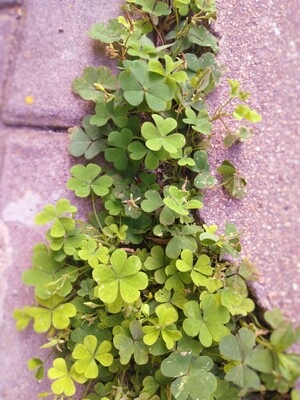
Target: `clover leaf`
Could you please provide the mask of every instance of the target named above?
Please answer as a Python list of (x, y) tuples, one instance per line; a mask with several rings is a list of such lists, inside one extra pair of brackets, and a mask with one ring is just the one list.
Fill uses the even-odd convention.
[(83, 260), (87, 260), (90, 266), (93, 268), (97, 267), (99, 264), (99, 262), (103, 263), (107, 263), (109, 259), (108, 252), (108, 248), (102, 245), (98, 245), (96, 241), (91, 238), (87, 240), (83, 240), (81, 246), (81, 250), (78, 251), (78, 256)]
[(210, 134), (212, 127), (207, 110), (200, 110), (197, 115), (196, 112), (189, 107), (185, 108), (185, 113), (187, 118), (184, 118), (183, 121), (187, 124), (191, 125), (194, 130), (203, 134), (206, 135)]
[(68, 370), (65, 360), (62, 358), (56, 358), (53, 362), (53, 367), (48, 370), (48, 377), (55, 381), (51, 386), (53, 393), (58, 395), (63, 393), (67, 396), (71, 396), (76, 393), (76, 388)]
[(114, 183), (111, 177), (107, 175), (99, 176), (102, 170), (100, 166), (91, 163), (85, 166), (78, 164), (72, 167), (70, 171), (73, 177), (68, 180), (67, 185), (68, 188), (75, 191), (75, 194), (79, 197), (86, 197), (90, 195), (91, 191), (100, 196), (105, 196), (109, 191), (110, 186)]
[(199, 26), (192, 25), (188, 35), (187, 37), (190, 43), (196, 44), (202, 47), (210, 47), (214, 52), (218, 52), (218, 47), (216, 38), (206, 29), (203, 25)]
[(112, 254), (110, 258), (110, 265), (101, 264), (94, 269), (93, 276), (98, 285), (98, 297), (105, 303), (110, 304), (114, 303), (119, 296), (127, 303), (132, 304), (140, 297), (140, 290), (146, 289), (148, 282), (147, 274), (140, 272), (141, 266), (141, 262), (138, 256), (132, 256), (128, 257), (125, 251), (121, 249), (117, 249)]
[(178, 319), (178, 314), (176, 310), (169, 302), (165, 304), (160, 304), (155, 308), (155, 312), (158, 318), (151, 319), (152, 326), (144, 326), (142, 331), (146, 334), (143, 338), (144, 343), (150, 346), (156, 343), (160, 335), (165, 343), (167, 349), (171, 350), (174, 346), (175, 342), (179, 340), (182, 336), (180, 332), (176, 329), (176, 325), (174, 324)]
[(260, 379), (258, 375), (254, 370), (266, 373), (271, 373), (273, 369), (273, 358), (271, 352), (267, 349), (259, 345), (255, 347), (255, 333), (249, 329), (242, 327), (235, 336), (231, 335), (224, 336), (219, 345), (221, 354), (225, 359), (230, 361), (230, 364), (225, 367), (226, 371), (225, 379), (232, 382), (243, 388), (259, 389)]
[(196, 400), (201, 398), (201, 400), (210, 400), (217, 387), (217, 380), (213, 373), (209, 372), (213, 366), (213, 362), (209, 356), (201, 356), (195, 359), (192, 355), (192, 350), (177, 352), (174, 352), (164, 360), (161, 365), (161, 371), (164, 376), (177, 378), (171, 385), (171, 391), (174, 397), (178, 400), (185, 400), (189, 398)]
[(194, 162), (195, 165), (188, 168), (194, 172), (198, 173), (194, 179), (194, 184), (196, 188), (203, 189), (210, 188), (216, 184), (216, 179), (210, 172), (210, 167), (208, 161), (208, 157), (207, 153), (203, 150), (197, 150), (193, 156)]
[(88, 33), (90, 37), (94, 39), (99, 40), (104, 43), (109, 43), (118, 42), (121, 38), (122, 36), (125, 32), (125, 27), (120, 23), (118, 21), (115, 17), (114, 19), (110, 19), (107, 24), (103, 22), (98, 23), (93, 25), (92, 26)]
[(128, 364), (133, 355), (134, 360), (138, 365), (142, 365), (147, 364), (148, 360), (148, 349), (143, 340), (144, 332), (143, 334), (141, 323), (136, 320), (132, 320), (129, 324), (125, 320), (121, 326), (115, 327), (113, 331), (114, 337), (113, 342), (115, 347), (119, 350), (120, 358), (120, 363), (124, 365)]
[(111, 343), (107, 340), (102, 341), (98, 347), (98, 342), (96, 336), (92, 335), (87, 335), (84, 339), (82, 344), (80, 343), (76, 345), (72, 353), (72, 357), (76, 360), (74, 367), (77, 373), (82, 374), (88, 379), (92, 379), (97, 378), (99, 373), (98, 368), (96, 361), (100, 362), (100, 364), (107, 367), (111, 365), (113, 361), (113, 357), (110, 352), (112, 347)]
[(52, 237), (50, 234), (46, 234), (46, 238), (49, 240), (50, 244), (50, 249), (56, 252), (63, 250), (64, 255), (74, 255), (76, 251), (80, 246), (84, 236), (79, 228), (74, 229), (66, 232), (64, 236), (56, 238)]
[(76, 388), (73, 380), (79, 383), (85, 383), (87, 379), (81, 376), (77, 375), (72, 367), (69, 372), (66, 362), (63, 358), (56, 358), (53, 362), (53, 366), (48, 371), (48, 376), (50, 380), (55, 380), (51, 386), (52, 391), (55, 395), (59, 395), (64, 394), (67, 396), (71, 396), (76, 393)]
[(158, 16), (156, 17), (162, 16), (169, 15), (171, 11), (170, 10), (167, 4), (162, 1), (152, 0), (128, 0), (129, 3), (133, 3), (141, 6), (143, 12), (151, 15)]
[(248, 105), (242, 104), (238, 104), (240, 105), (237, 105), (233, 113), (233, 116), (238, 120), (246, 119), (247, 120), (250, 122), (255, 123), (259, 122), (263, 119), (262, 118), (259, 113), (256, 112), (258, 111), (252, 110)]
[(43, 225), (53, 221), (53, 224), (49, 232), (51, 236), (56, 238), (64, 236), (66, 232), (71, 230), (75, 228), (75, 220), (72, 218), (70, 218), (70, 213), (72, 217), (77, 210), (75, 206), (71, 205), (69, 200), (65, 199), (61, 199), (57, 201), (56, 206), (50, 205), (45, 206), (42, 212), (38, 213), (35, 218), (35, 223), (39, 225)]
[(70, 318), (76, 316), (76, 308), (73, 304), (69, 303), (61, 303), (65, 299), (57, 295), (53, 295), (50, 299), (41, 299), (37, 298), (38, 303), (43, 307), (27, 307), (26, 310), (27, 314), (34, 319), (34, 330), (39, 333), (47, 332), (50, 328), (52, 326), (57, 329), (63, 329), (67, 328), (70, 323)]
[(249, 129), (245, 127), (240, 127), (237, 131), (231, 134), (228, 134), (223, 140), (225, 147), (230, 147), (234, 144), (238, 142), (243, 142), (252, 137), (254, 133), (252, 129)]
[(120, 73), (119, 77), (119, 81), (121, 88), (124, 92), (124, 97), (129, 104), (133, 106), (138, 106), (145, 100), (150, 109), (157, 112), (167, 109), (168, 103), (172, 98), (172, 94), (170, 88), (165, 83), (165, 78), (157, 74), (152, 73), (148, 71), (147, 63), (141, 60), (136, 60), (132, 61), (125, 61), (124, 63), (125, 70)]
[(108, 137), (108, 142), (111, 147), (106, 148), (105, 153), (105, 159), (110, 162), (113, 162), (116, 169), (120, 171), (125, 171), (128, 167), (128, 151), (127, 153), (128, 145), (130, 144), (133, 137), (133, 133), (129, 129), (125, 128), (120, 131), (121, 132), (115, 131), (111, 132)]
[(107, 142), (105, 137), (106, 133), (105, 127), (100, 129), (94, 125), (90, 123), (91, 116), (88, 116), (83, 119), (82, 124), (82, 128), (76, 126), (76, 127), (69, 129), (69, 133), (71, 134), (71, 142), (68, 147), (70, 154), (76, 157), (79, 157), (84, 155), (86, 159), (92, 159), (101, 152), (107, 147)]
[(82, 77), (76, 78), (73, 83), (72, 90), (73, 88), (74, 93), (78, 94), (85, 100), (91, 100), (97, 102), (98, 100), (109, 99), (109, 92), (116, 90), (117, 82), (117, 78), (111, 74), (111, 70), (107, 67), (103, 66), (97, 68), (90, 66), (84, 69)]
[(241, 177), (238, 171), (232, 163), (226, 160), (216, 169), (221, 174), (225, 190), (234, 198), (242, 199), (246, 194), (246, 188), (247, 182), (245, 178)]
[(25, 271), (22, 276), (23, 282), (26, 284), (35, 286), (35, 292), (36, 296), (42, 299), (48, 299), (55, 294), (57, 294), (63, 297), (67, 296), (72, 291), (72, 282), (76, 281), (78, 274), (77, 267), (69, 266), (62, 268), (62, 263), (55, 260), (55, 253), (49, 250), (46, 245), (40, 244), (34, 247), (33, 262), (33, 267)]
[(208, 277), (212, 275), (213, 271), (210, 265), (210, 258), (205, 254), (200, 254), (194, 266), (193, 256), (193, 252), (189, 249), (184, 249), (181, 253), (181, 259), (176, 261), (176, 266), (179, 271), (184, 272), (191, 271), (191, 277), (194, 283), (198, 286), (206, 286), (208, 282)]
[(126, 126), (128, 122), (127, 111), (128, 113), (128, 107), (124, 105), (119, 104), (115, 105), (114, 101), (107, 102), (103, 100), (98, 102), (95, 108), (95, 114), (90, 119), (90, 124), (95, 125), (98, 127), (101, 127), (107, 124), (108, 121), (112, 120), (116, 126), (122, 128)]
[(187, 75), (185, 71), (179, 71), (178, 69), (183, 66), (183, 61), (179, 60), (174, 62), (169, 55), (164, 55), (165, 66), (158, 60), (150, 60), (148, 64), (149, 70), (165, 77), (168, 85), (174, 93), (177, 84), (181, 84), (187, 80)]
[(142, 210), (148, 213), (152, 212), (161, 207), (165, 204), (164, 203), (161, 197), (161, 196), (157, 190), (148, 190), (145, 194), (145, 199), (142, 201), (141, 206)]
[(255, 307), (255, 305), (252, 299), (248, 298), (244, 298), (240, 293), (232, 289), (228, 288), (224, 288), (222, 291), (221, 296), (221, 301), (224, 306), (228, 309), (232, 316), (233, 315), (241, 315), (246, 316), (248, 313), (253, 311)]
[(189, 191), (179, 189), (175, 186), (169, 186), (168, 191), (168, 196), (163, 199), (164, 204), (173, 211), (180, 215), (185, 216), (189, 215), (189, 210), (194, 209), (199, 209), (203, 206), (202, 202), (194, 198), (189, 199), (190, 195)]
[(178, 133), (174, 133), (170, 134), (177, 126), (176, 120), (172, 118), (168, 118), (164, 119), (159, 114), (153, 114), (152, 117), (155, 122), (155, 126), (152, 122), (145, 122), (142, 126), (141, 132), (143, 137), (146, 139), (146, 145), (149, 149), (154, 151), (158, 151), (162, 148), (166, 150), (169, 154), (175, 153), (182, 148), (185, 144), (185, 138), (182, 134)]
[(199, 334), (199, 339), (203, 346), (210, 347), (213, 341), (218, 342), (227, 334), (229, 333), (229, 329), (224, 325), (230, 320), (230, 315), (227, 309), (223, 306), (219, 304), (214, 294), (207, 294), (201, 301), (200, 305), (195, 301), (190, 301), (185, 304), (183, 310), (187, 318), (183, 321), (183, 328), (187, 335), (193, 337)]

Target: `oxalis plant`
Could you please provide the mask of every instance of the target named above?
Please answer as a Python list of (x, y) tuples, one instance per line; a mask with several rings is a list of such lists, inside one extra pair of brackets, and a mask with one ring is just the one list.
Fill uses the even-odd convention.
[(75, 79), (73, 90), (85, 100), (95, 104), (95, 113), (84, 118), (81, 125), (70, 129), (70, 153), (75, 157), (83, 157), (87, 160), (72, 167), (67, 187), (80, 198), (89, 198), (92, 211), (87, 222), (76, 219), (77, 208), (66, 199), (61, 199), (54, 205), (47, 205), (36, 217), (36, 224), (50, 226), (46, 234), (47, 244), (39, 243), (34, 247), (33, 266), (23, 274), (24, 283), (34, 287), (35, 304), (14, 311), (18, 329), (23, 331), (32, 321), (34, 332), (48, 335), (42, 348), (51, 350), (45, 359), (31, 358), (27, 364), (38, 380), (44, 379), (44, 363), (53, 360), (46, 374), (51, 381), (51, 391), (39, 394), (39, 398), (99, 400), (171, 400), (300, 399), (300, 393), (293, 388), (300, 373), (300, 356), (286, 351), (299, 339), (300, 330), (292, 327), (278, 309), (259, 313), (248, 291), (247, 282), (257, 280), (257, 272), (249, 260), (240, 256), (241, 247), (236, 227), (227, 222), (224, 233), (219, 233), (217, 225), (204, 225), (200, 217), (203, 204), (203, 192), (221, 184), (230, 196), (240, 199), (246, 195), (246, 181), (230, 161), (224, 160), (215, 173), (210, 172), (207, 151), (215, 121), (220, 121), (227, 131), (223, 144), (228, 147), (244, 141), (253, 134), (250, 125), (260, 121), (261, 117), (248, 103), (250, 93), (244, 91), (237, 80), (228, 80), (228, 99), (210, 116), (205, 100), (219, 82), (221, 73), (215, 57), (218, 47), (217, 41), (209, 29), (210, 24), (216, 17), (216, 8), (213, 0), (127, 0), (121, 17), (92, 26), (89, 35), (102, 44), (108, 57), (116, 60), (118, 74), (104, 66), (86, 68), (81, 77)]

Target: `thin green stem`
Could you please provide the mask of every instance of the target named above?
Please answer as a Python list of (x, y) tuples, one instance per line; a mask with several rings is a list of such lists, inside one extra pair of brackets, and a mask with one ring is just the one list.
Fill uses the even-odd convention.
[(98, 216), (95, 203), (95, 197), (93, 192), (91, 192), (91, 196), (92, 202), (93, 210), (95, 217), (96, 220), (101, 230), (103, 230), (103, 228), (98, 217)]

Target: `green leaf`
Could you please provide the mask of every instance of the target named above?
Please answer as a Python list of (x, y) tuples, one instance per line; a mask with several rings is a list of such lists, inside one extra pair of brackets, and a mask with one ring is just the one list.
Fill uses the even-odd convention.
[(145, 13), (159, 17), (160, 16), (164, 16), (169, 15), (171, 11), (166, 3), (162, 1), (152, 0), (128, 0), (128, 3), (133, 3), (141, 6), (142, 9)]
[(143, 338), (144, 343), (150, 346), (156, 343), (160, 335), (161, 336), (166, 345), (167, 349), (171, 350), (174, 346), (176, 341), (182, 337), (181, 333), (176, 329), (176, 325), (174, 324), (178, 319), (178, 314), (176, 310), (170, 303), (160, 304), (155, 308), (155, 312), (158, 318), (149, 321), (154, 325), (150, 326), (145, 326), (142, 328), (145, 335)]
[(142, 210), (148, 213), (152, 212), (161, 207), (165, 204), (164, 203), (159, 193), (155, 190), (150, 190), (145, 193), (145, 200), (142, 201), (141, 206)]
[(230, 147), (234, 144), (238, 142), (243, 142), (252, 137), (254, 133), (252, 129), (249, 129), (245, 127), (240, 127), (235, 133), (227, 135), (224, 139), (224, 143), (225, 147)]
[(106, 340), (102, 341), (99, 345), (96, 336), (92, 335), (89, 335), (84, 338), (83, 344), (77, 344), (74, 349), (72, 353), (72, 357), (77, 360), (74, 365), (74, 367), (77, 373), (82, 374), (89, 379), (93, 379), (97, 378), (99, 373), (98, 368), (96, 361), (100, 362), (100, 364), (106, 367), (110, 366), (113, 361), (113, 357), (110, 351), (112, 347), (111, 343)]
[(207, 110), (200, 110), (198, 114), (189, 107), (185, 108), (185, 113), (187, 118), (184, 118), (183, 121), (187, 124), (192, 125), (192, 128), (196, 131), (206, 135), (210, 134), (212, 127)]
[(104, 43), (111, 43), (118, 42), (121, 38), (124, 33), (125, 33), (125, 29), (123, 25), (119, 23), (117, 19), (110, 19), (107, 24), (101, 22), (93, 25), (91, 29), (90, 29), (88, 33), (90, 37), (94, 39), (99, 40)]
[(202, 189), (209, 188), (215, 185), (217, 181), (215, 177), (210, 173), (210, 167), (208, 161), (208, 156), (206, 152), (202, 150), (197, 150), (199, 151), (196, 151), (193, 157), (194, 161), (195, 161), (195, 165), (188, 168), (193, 171), (198, 173), (194, 179), (194, 184), (196, 188)]
[[(69, 372), (66, 362), (63, 358), (56, 358), (53, 362), (53, 366), (48, 371), (48, 378), (56, 381), (52, 383), (51, 388), (52, 392), (56, 395), (60, 395), (63, 394), (67, 396), (72, 396), (76, 393), (76, 388), (73, 380), (75, 377), (71, 369)], [(79, 380), (82, 384), (87, 380), (81, 377)]]
[(207, 294), (201, 302), (202, 313), (199, 308), (199, 304), (195, 301), (190, 301), (184, 305), (184, 312), (187, 317), (183, 323), (183, 328), (189, 336), (193, 337), (199, 334), (199, 341), (206, 347), (210, 347), (213, 341), (218, 342), (226, 335), (229, 333), (229, 329), (224, 325), (229, 321), (230, 315), (224, 306), (220, 305), (216, 299), (215, 295)]
[(91, 163), (85, 166), (78, 164), (72, 167), (70, 171), (73, 177), (68, 180), (67, 185), (68, 188), (75, 191), (75, 194), (79, 197), (85, 197), (89, 196), (92, 191), (97, 195), (102, 197), (109, 193), (109, 187), (114, 183), (111, 177), (107, 175), (99, 176), (102, 170), (100, 166)]
[(57, 201), (56, 206), (50, 205), (45, 206), (42, 212), (38, 213), (35, 218), (35, 223), (39, 225), (43, 225), (53, 221), (53, 224), (49, 232), (51, 236), (56, 238), (64, 236), (66, 232), (75, 229), (75, 220), (70, 217), (70, 213), (73, 218), (73, 214), (76, 213), (77, 209), (75, 206), (71, 205), (70, 201), (66, 199), (61, 199)]
[(98, 100), (109, 99), (109, 91), (115, 91), (117, 86), (117, 78), (111, 74), (111, 70), (107, 67), (103, 66), (97, 68), (90, 66), (84, 69), (82, 77), (76, 78), (73, 83), (73, 89), (74, 93), (78, 94), (85, 100), (91, 100), (97, 102)]
[(256, 111), (251, 109), (248, 105), (242, 104), (238, 104), (240, 105), (237, 105), (233, 113), (233, 116), (238, 120), (246, 119), (247, 120), (250, 122), (255, 123), (259, 122), (263, 119), (262, 118)]
[(86, 159), (92, 159), (101, 152), (103, 152), (107, 146), (107, 142), (104, 136), (106, 134), (104, 128), (100, 129), (95, 126), (90, 124), (91, 116), (88, 116), (83, 119), (82, 124), (82, 128), (76, 127), (69, 129), (69, 131), (71, 134), (71, 142), (68, 148), (70, 154), (76, 157), (79, 157), (84, 155)]
[(107, 102), (103, 100), (98, 102), (95, 108), (95, 114), (90, 119), (90, 124), (95, 125), (98, 127), (102, 127), (106, 125), (111, 119), (117, 127), (122, 128), (126, 126), (128, 122), (128, 116), (127, 118), (128, 108), (126, 105), (115, 105), (114, 101)]
[(246, 194), (246, 187), (247, 183), (246, 179), (240, 176), (239, 171), (235, 168), (233, 164), (226, 159), (216, 170), (221, 174), (225, 190), (234, 198), (242, 199)]
[(35, 376), (37, 380), (41, 381), (44, 377), (44, 365), (43, 361), (39, 358), (30, 358), (27, 363), (28, 369), (33, 370), (35, 370)]
[(143, 137), (146, 139), (146, 145), (149, 149), (154, 151), (158, 151), (162, 148), (166, 150), (169, 154), (175, 153), (185, 145), (185, 139), (183, 135), (179, 133), (174, 133), (170, 134), (177, 126), (177, 122), (172, 118), (167, 118), (165, 119), (160, 116), (156, 114), (153, 114), (152, 117), (155, 122), (155, 126), (152, 122), (145, 122), (142, 126), (141, 132)]
[(39, 303), (42, 307), (27, 307), (26, 310), (27, 314), (34, 319), (34, 330), (39, 333), (47, 332), (50, 328), (52, 326), (57, 329), (64, 329), (68, 327), (70, 323), (70, 318), (76, 316), (76, 308), (73, 304), (69, 303), (62, 303), (63, 299), (60, 296), (56, 295), (47, 300), (37, 299)]
[(106, 148), (105, 153), (105, 159), (110, 162), (113, 162), (115, 168), (120, 171), (125, 171), (128, 167), (128, 154), (127, 149), (132, 140), (133, 134), (129, 129), (125, 128), (120, 131), (121, 132), (115, 131), (111, 132), (108, 137), (108, 142), (111, 147)]
[(150, 109), (156, 112), (165, 110), (169, 101), (172, 99), (172, 93), (168, 86), (164, 83), (165, 79), (160, 75), (149, 72), (147, 64), (141, 60), (136, 60), (132, 61), (127, 61), (123, 63), (126, 69), (119, 74), (119, 81), (121, 88), (124, 92), (124, 97), (129, 104), (133, 106), (137, 106), (145, 100)]
[[(189, 398), (189, 397), (195, 400), (199, 399), (199, 394), (202, 400), (210, 400), (212, 395), (217, 390), (217, 379), (210, 371), (213, 366), (212, 360), (206, 356), (201, 356), (195, 359), (193, 359), (191, 351), (185, 351), (178, 353), (173, 353), (162, 362), (161, 367), (162, 374), (168, 377), (176, 377), (177, 379), (171, 383), (171, 392), (176, 399), (185, 400)], [(198, 393), (201, 386), (201, 394)]]
[(247, 328), (241, 328), (236, 336), (228, 335), (223, 338), (220, 343), (220, 354), (228, 360), (234, 361), (226, 367), (227, 374), (225, 375), (225, 379), (232, 382), (241, 387), (244, 388), (258, 389), (260, 382), (259, 376), (253, 369), (262, 372), (271, 372), (273, 369), (273, 358), (271, 352), (261, 346), (255, 346), (255, 333)]
[(214, 52), (218, 52), (218, 47), (216, 38), (202, 25), (200, 26), (191, 26), (188, 36), (189, 43), (190, 42), (196, 44), (202, 47), (210, 47)]
[(143, 340), (144, 333), (143, 333), (141, 324), (138, 320), (133, 320), (128, 324), (125, 320), (121, 327), (114, 328), (114, 340), (113, 338), (114, 346), (119, 350), (120, 358), (120, 363), (123, 365), (127, 365), (133, 355), (134, 361), (139, 365), (147, 364), (148, 360), (148, 349)]
[(81, 246), (81, 250), (78, 251), (78, 256), (83, 260), (87, 260), (90, 266), (93, 268), (97, 267), (100, 263), (107, 263), (109, 260), (108, 252), (109, 252), (107, 247), (106, 247), (101, 244), (98, 245), (96, 241), (93, 239), (89, 239), (87, 240), (83, 240)]
[(224, 306), (228, 309), (232, 316), (233, 315), (240, 315), (247, 316), (247, 314), (253, 311), (255, 307), (255, 305), (253, 301), (249, 298), (245, 298), (238, 292), (232, 289), (228, 288), (224, 288), (222, 291), (221, 296), (221, 301)]
[(104, 303), (111, 304), (115, 302), (119, 296), (127, 303), (132, 304), (140, 297), (140, 290), (145, 289), (148, 283), (148, 279), (146, 274), (142, 272), (139, 272), (141, 268), (141, 260), (136, 256), (130, 256), (128, 259), (126, 252), (121, 249), (117, 249), (112, 254), (110, 258), (110, 265), (105, 265), (101, 264), (94, 269), (93, 276), (98, 285), (98, 296)]
[(168, 195), (163, 200), (164, 204), (173, 211), (180, 215), (188, 216), (191, 209), (199, 209), (203, 206), (202, 202), (196, 199), (192, 198), (190, 200), (190, 193), (187, 191), (178, 189), (176, 186), (169, 186), (167, 191)]

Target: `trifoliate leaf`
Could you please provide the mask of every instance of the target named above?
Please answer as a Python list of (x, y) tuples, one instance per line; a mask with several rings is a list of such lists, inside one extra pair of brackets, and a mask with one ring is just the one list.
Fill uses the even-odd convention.
[(117, 78), (111, 74), (111, 70), (107, 67), (103, 66), (97, 68), (90, 66), (84, 69), (82, 77), (76, 78), (73, 83), (73, 89), (74, 93), (78, 94), (85, 100), (91, 100), (97, 102), (98, 100), (109, 99), (109, 92), (115, 90), (117, 85)]
[(77, 360), (74, 365), (74, 367), (77, 373), (82, 374), (88, 379), (92, 379), (97, 378), (99, 373), (98, 366), (96, 361), (100, 362), (102, 365), (107, 367), (111, 365), (113, 361), (113, 357), (110, 351), (112, 347), (111, 343), (106, 340), (102, 341), (99, 345), (96, 336), (92, 335), (89, 335), (84, 338), (83, 344), (77, 344), (74, 349), (72, 353), (72, 357)]
[[(174, 352), (161, 363), (161, 370), (164, 376), (177, 378), (171, 385), (171, 391), (174, 397), (179, 400), (185, 400), (189, 398), (196, 400), (201, 396), (201, 400), (210, 400), (212, 395), (217, 390), (217, 379), (210, 371), (213, 366), (212, 360), (206, 356), (201, 356), (195, 359), (192, 356), (192, 351), (183, 351), (178, 353)], [(201, 394), (198, 392), (201, 386)]]
[(112, 185), (113, 181), (111, 177), (107, 175), (99, 176), (102, 170), (100, 166), (91, 163), (85, 166), (78, 164), (72, 167), (70, 171), (73, 177), (68, 180), (67, 185), (68, 188), (75, 191), (75, 194), (79, 197), (88, 197), (92, 190), (96, 195), (101, 196), (105, 196), (109, 191), (109, 187)]

